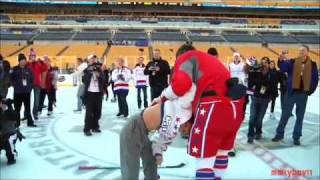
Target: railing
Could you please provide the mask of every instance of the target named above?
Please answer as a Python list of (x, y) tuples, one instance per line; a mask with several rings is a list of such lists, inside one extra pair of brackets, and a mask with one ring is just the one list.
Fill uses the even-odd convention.
[[(138, 24), (133, 23), (131, 24), (112, 24), (112, 27), (115, 29), (124, 28), (141, 29), (141, 28), (150, 30), (155, 29), (170, 29), (181, 30), (181, 28), (189, 30), (194, 30), (223, 31), (231, 29), (237, 31), (259, 31), (282, 32), (308, 32), (319, 33), (318, 26), (307, 26), (311, 28), (306, 28), (306, 26), (298, 26), (287, 28), (278, 27), (276, 28), (272, 28), (273, 26), (262, 27), (243, 25), (235, 25), (223, 26), (211, 25), (204, 23), (206, 25), (202, 27), (195, 23), (191, 24), (179, 25), (173, 24), (175, 23), (169, 24), (158, 24), (154, 25)], [(49, 28), (56, 29), (60, 29), (64, 28), (68, 29), (85, 28), (96, 29), (96, 30), (109, 28), (111, 24), (96, 25), (44, 25), (22, 24), (0, 24), (2, 28), (30, 28), (45, 29)]]

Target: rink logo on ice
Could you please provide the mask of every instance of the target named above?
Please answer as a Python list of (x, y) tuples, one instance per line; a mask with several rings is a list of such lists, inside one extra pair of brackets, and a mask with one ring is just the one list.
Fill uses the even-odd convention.
[(50, 164), (64, 171), (72, 177), (77, 177), (80, 179), (92, 179), (103, 178), (108, 179), (110, 174), (116, 170), (103, 170), (87, 171), (79, 170), (79, 166), (90, 166), (95, 165), (93, 166), (101, 165), (101, 163), (98, 163), (93, 159), (89, 156), (80, 152), (72, 150), (60, 143), (48, 129), (48, 124), (44, 122), (39, 122), (37, 128), (31, 129), (27, 129), (24, 133), (26, 136), (29, 143), (29, 146), (34, 152), (37, 156), (43, 159)]
[(308, 177), (312, 176), (312, 170), (304, 170), (288, 169), (273, 169), (271, 173), (271, 175), (276, 176), (286, 176), (290, 178), (297, 177)]

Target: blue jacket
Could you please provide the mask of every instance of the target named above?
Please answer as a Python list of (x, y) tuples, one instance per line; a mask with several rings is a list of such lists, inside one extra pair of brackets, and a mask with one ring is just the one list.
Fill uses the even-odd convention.
[[(28, 67), (22, 68), (18, 66), (15, 66), (12, 71), (11, 76), (11, 81), (14, 89), (14, 93), (17, 94), (22, 94), (29, 93), (32, 91), (33, 83), (33, 75), (31, 69), (27, 68)], [(23, 79), (25, 79), (26, 83), (27, 84), (23, 84)]]
[[(282, 61), (280, 63), (280, 69), (282, 72), (286, 72), (288, 74), (287, 85), (287, 90), (289, 93), (293, 92), (292, 84), (293, 74), (294, 63), (295, 61), (294, 59), (290, 59), (292, 60)], [(305, 92), (309, 95), (311, 95), (316, 89), (317, 88), (319, 79), (318, 74), (317, 64), (316, 63), (312, 61), (312, 70), (310, 90), (309, 92)]]

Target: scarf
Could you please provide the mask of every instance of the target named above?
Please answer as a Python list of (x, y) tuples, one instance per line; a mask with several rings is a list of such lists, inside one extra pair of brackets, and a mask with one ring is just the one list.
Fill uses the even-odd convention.
[[(307, 92), (310, 90), (312, 70), (312, 62), (309, 56), (307, 56), (307, 57), (304, 64), (304, 69), (302, 69), (303, 64), (304, 60), (300, 57), (296, 58), (294, 63), (293, 70), (293, 75), (292, 88), (297, 90), (301, 90)], [(301, 89), (301, 83), (303, 83), (303, 89)]]

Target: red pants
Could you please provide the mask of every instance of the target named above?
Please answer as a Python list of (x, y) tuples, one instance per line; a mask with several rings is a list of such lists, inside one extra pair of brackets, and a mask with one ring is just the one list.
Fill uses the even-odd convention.
[(211, 157), (216, 155), (219, 149), (224, 150), (229, 150), (233, 148), (236, 135), (239, 128), (244, 119), (243, 108), (244, 99), (236, 100), (231, 100), (227, 98), (217, 97), (206, 97), (201, 99), (195, 117), (194, 123), (191, 130), (189, 139), (188, 150), (188, 154), (195, 157), (200, 158), (204, 158)]

